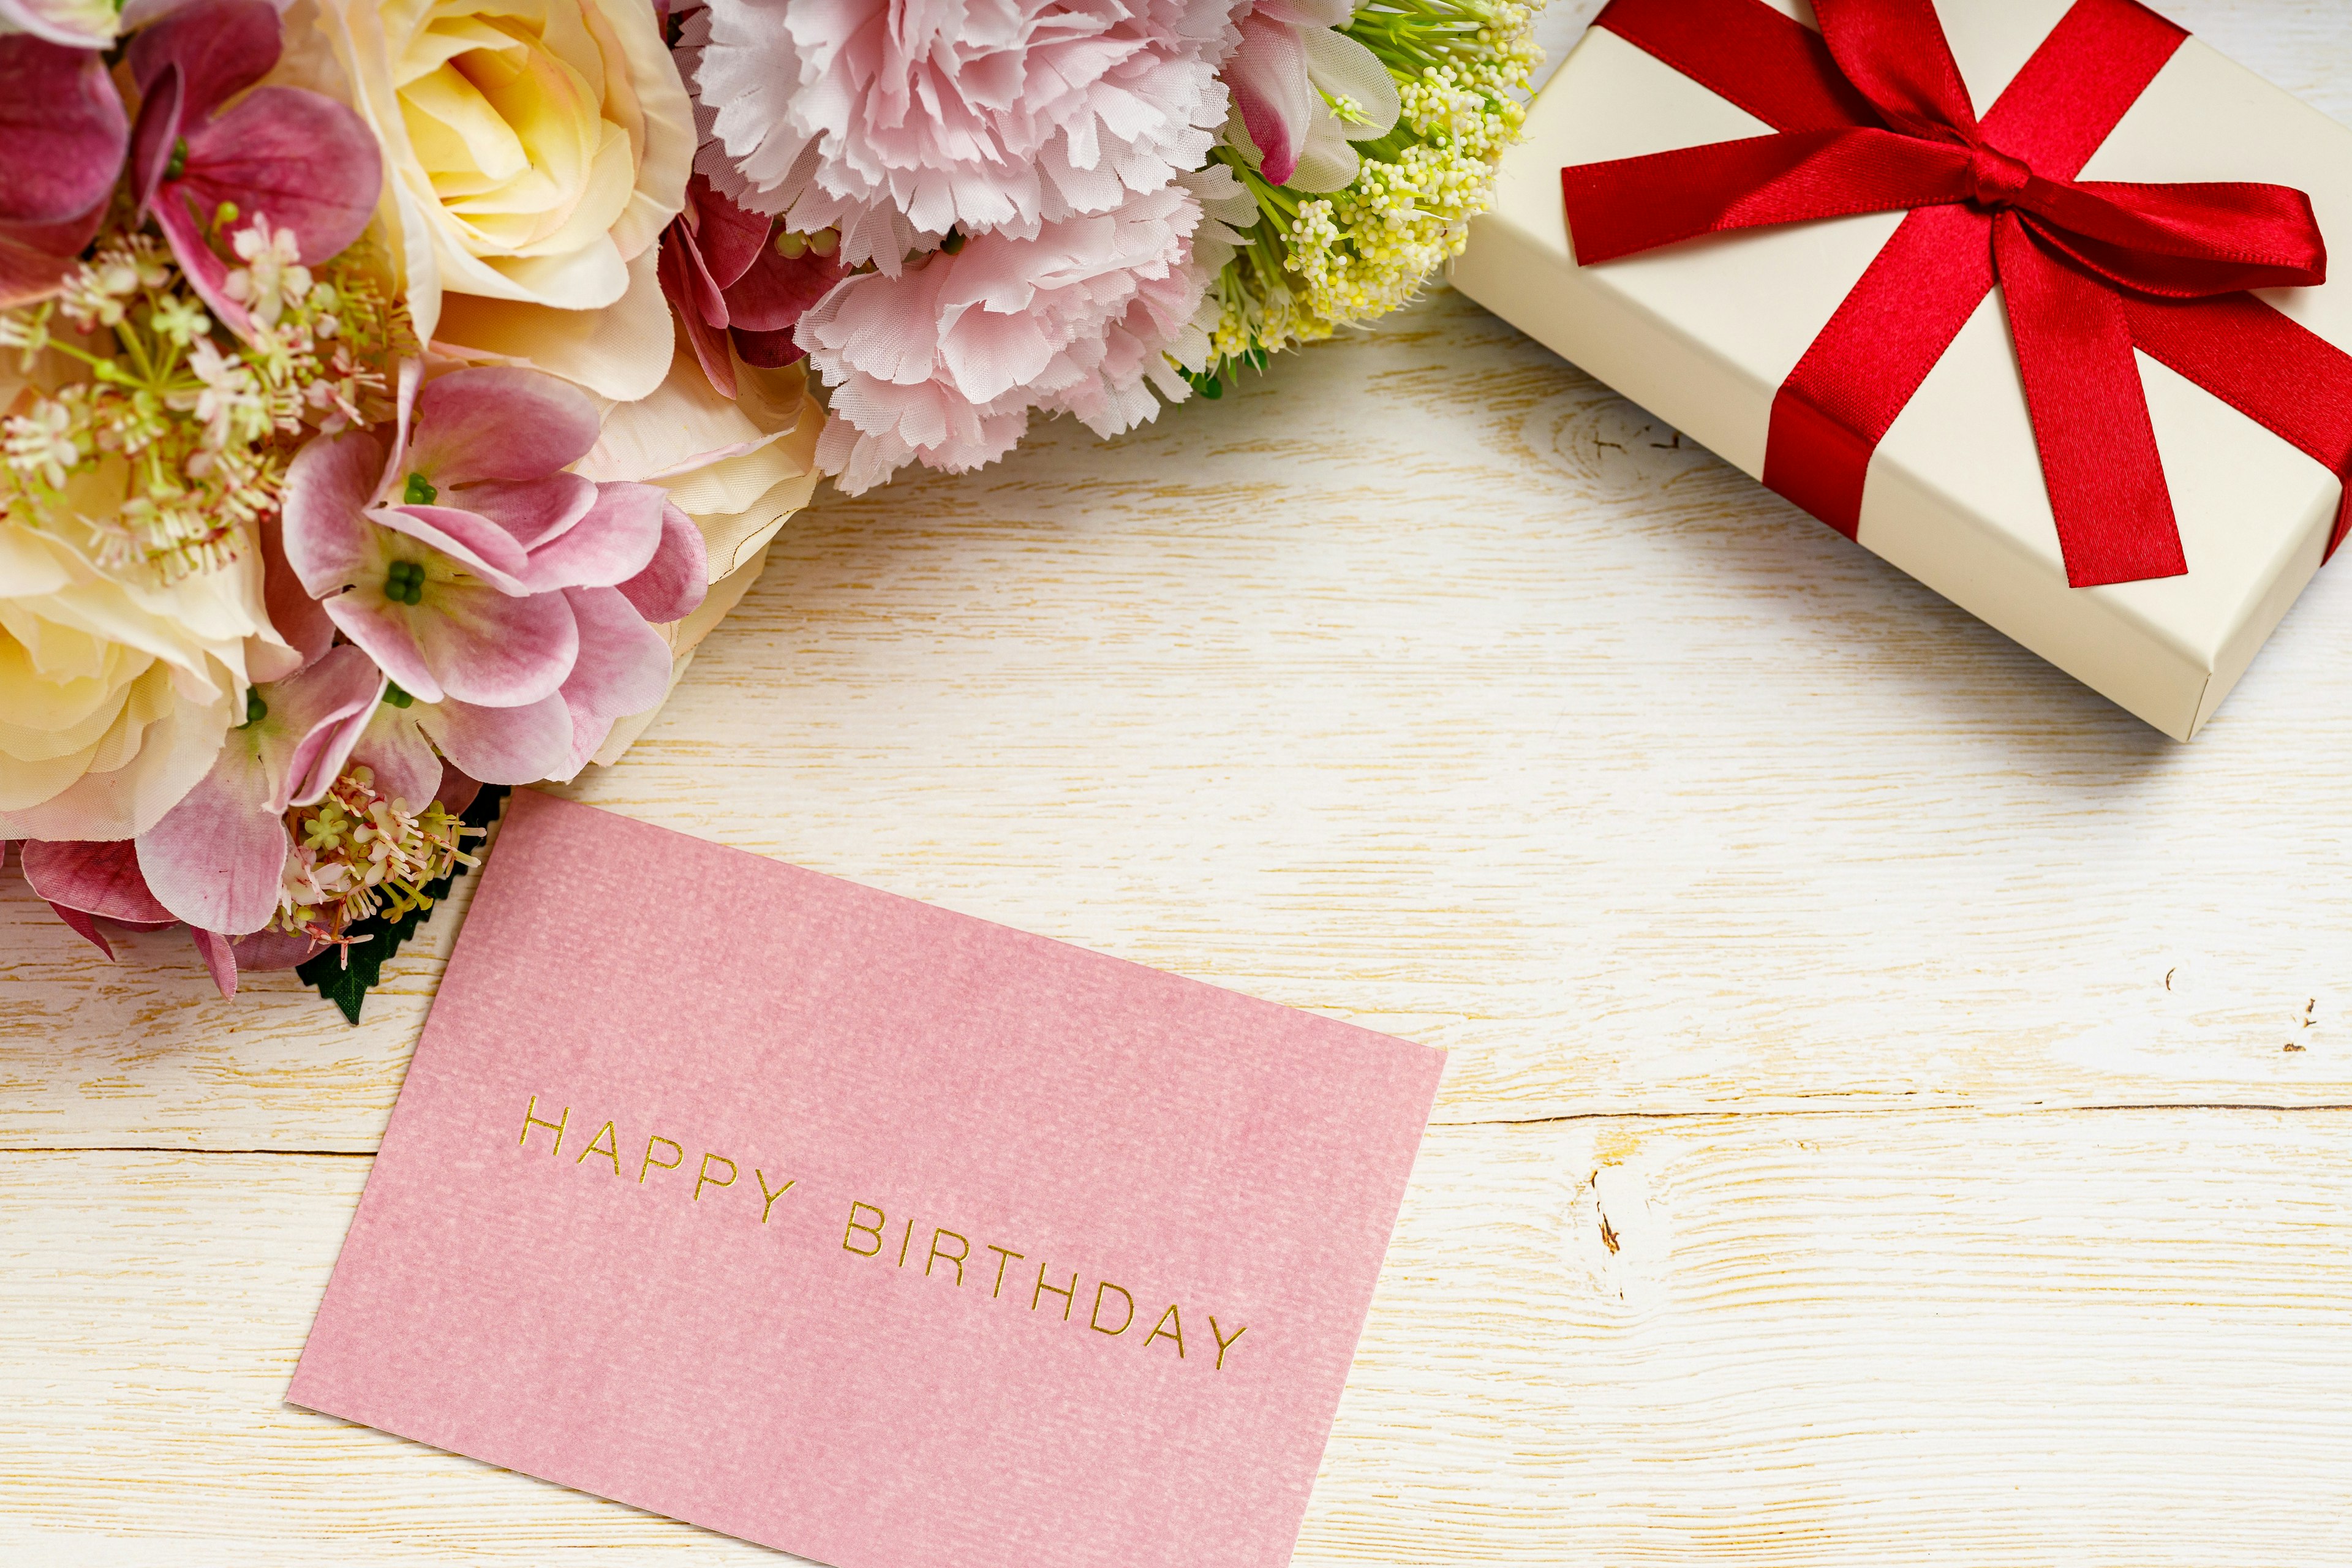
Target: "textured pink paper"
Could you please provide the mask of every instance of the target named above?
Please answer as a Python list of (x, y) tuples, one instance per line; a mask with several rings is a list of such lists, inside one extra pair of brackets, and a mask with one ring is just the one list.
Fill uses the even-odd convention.
[(291, 1402), (845, 1568), (1267, 1568), (1287, 1563), (1439, 1077), (1442, 1053), (525, 791), (511, 804), (288, 1396)]

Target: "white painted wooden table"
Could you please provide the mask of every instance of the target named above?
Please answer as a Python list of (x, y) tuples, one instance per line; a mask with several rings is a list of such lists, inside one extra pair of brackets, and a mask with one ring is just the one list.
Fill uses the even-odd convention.
[[(1454, 1057), (1299, 1546), (1302, 1564), (2345, 1564), (2352, 1552), (2352, 566), (2325, 572), (2203, 738), (2169, 743), (1810, 521), (1464, 301), (1442, 292), (1370, 335), (1283, 360), (1265, 380), (1109, 447), (1064, 425), (987, 473), (819, 500), (635, 752), (571, 792), (615, 810), (1451, 1049)], [(280, 1398), (458, 921), (438, 919), (353, 1030), (282, 975), (223, 1005), (179, 936), (141, 938), (106, 968), (10, 875), (0, 885), (0, 1563), (692, 1563), (778, 1560), (746, 1545), (284, 1406)], [(2352, 120), (2352, 14), (2334, 0), (2173, 0), (2172, 13), (2285, 85)]]

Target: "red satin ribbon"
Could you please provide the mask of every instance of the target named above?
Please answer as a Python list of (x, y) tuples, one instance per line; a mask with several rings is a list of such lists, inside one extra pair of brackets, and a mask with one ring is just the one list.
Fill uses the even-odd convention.
[(2136, 346), (2233, 405), (2347, 480), (2328, 553), (2352, 531), (2352, 359), (2245, 290), (2325, 282), (2326, 247), (2306, 196), (2288, 187), (2253, 183), (2132, 184), (2074, 179), (2188, 35), (2131, 0), (2078, 0), (1979, 122), (1930, 0), (1815, 0), (1818, 35), (1759, 0), (1613, 0), (1596, 22), (1777, 128), (1778, 134), (1562, 170), (1568, 220), (1579, 263), (1588, 265), (1710, 233), (1875, 211), (1909, 214), (1776, 395), (1763, 480), (1842, 533), (1855, 535), (1871, 453), (1997, 281), (2001, 288), (2070, 582), (2077, 586), (2179, 574), (2187, 569), (2133, 350)]

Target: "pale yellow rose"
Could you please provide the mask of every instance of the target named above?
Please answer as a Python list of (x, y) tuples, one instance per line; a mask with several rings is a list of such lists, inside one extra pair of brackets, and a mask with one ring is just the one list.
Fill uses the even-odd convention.
[(208, 772), (234, 716), (241, 721), (250, 658), (270, 666), (252, 674), (275, 674), (287, 658), (263, 611), (258, 551), (222, 568), (162, 585), (126, 583), (96, 569), (88, 555), (57, 535), (0, 518), (0, 838), (114, 839), (133, 837), (151, 826)]
[[(735, 607), (764, 567), (769, 544), (789, 517), (810, 500), (819, 477), (813, 458), (825, 412), (806, 388), (803, 364), (768, 371), (736, 363), (738, 396), (730, 401), (713, 391), (691, 352), (679, 342), (668, 375), (651, 395), (609, 408), (597, 446), (574, 468), (597, 481), (633, 480), (660, 484), (703, 533), (712, 584), (703, 605), (681, 622), (656, 627), (673, 649), (672, 691), (707, 634)], [(659, 713), (658, 706), (617, 721), (593, 761), (607, 764), (618, 760)]]
[[(661, 379), (670, 334), (667, 308), (652, 273), (656, 241), (680, 207), (696, 142), (690, 106), (649, 0), (317, 0), (317, 21), (350, 81), (349, 99), (382, 142), (387, 170), (382, 213), (399, 261), (406, 300), (420, 336), (472, 355), (535, 363), (613, 397), (640, 397)], [(603, 357), (580, 363), (581, 343), (602, 333)], [(593, 333), (572, 312), (601, 312)]]

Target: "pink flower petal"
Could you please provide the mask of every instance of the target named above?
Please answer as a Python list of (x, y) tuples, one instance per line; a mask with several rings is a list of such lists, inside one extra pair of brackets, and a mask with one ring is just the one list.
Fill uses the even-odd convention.
[(759, 332), (735, 329), (730, 335), (735, 351), (745, 363), (762, 369), (774, 369), (793, 363), (806, 355), (806, 350), (801, 346), (794, 332), (790, 330)]
[[(521, 577), (527, 569), (527, 554), (515, 537), (487, 518), (456, 506), (400, 504), (376, 508), (368, 512), (368, 520), (419, 542), (453, 559), (504, 593), (519, 594), (526, 590)], [(357, 585), (363, 592), (372, 585), (363, 582)]]
[(295, 968), (323, 949), (324, 944), (302, 933), (285, 931), (265, 931), (236, 939), (227, 944), (236, 972), (278, 971)]
[(192, 927), (190, 934), (223, 999), (234, 999), (237, 989), (237, 962), (230, 940), (219, 933)]
[(384, 470), (384, 450), (373, 436), (354, 430), (339, 436), (315, 437), (302, 447), (289, 465), (281, 501), (283, 547), (288, 563), (310, 595), (320, 599), (357, 584), (355, 574), (373, 563), (372, 525), (364, 515)]
[(1223, 74), (1251, 140), (1262, 153), (1261, 174), (1268, 183), (1279, 185), (1290, 179), (1304, 144), (1313, 106), (1305, 50), (1297, 29), (1279, 21), (1253, 13), (1240, 22), (1241, 43), (1227, 64)]
[(462, 815), (478, 796), (484, 782), (467, 775), (454, 763), (444, 760), (442, 781), (435, 800), (450, 815)]
[(258, 525), (264, 576), (264, 605), (270, 623), (294, 650), (300, 669), (320, 659), (332, 641), (334, 628), (323, 607), (308, 591), (288, 559), (283, 542), (284, 517), (282, 512), (266, 514)]
[(184, 108), (183, 132), (187, 147), (184, 182), (199, 212), (214, 212), (223, 201), (235, 203), (245, 222), (265, 215), (272, 227), (290, 229), (298, 236), (301, 260), (314, 264), (338, 254), (358, 237), (375, 210), (382, 183), (381, 153), (365, 124), (351, 109), (318, 93), (289, 87), (264, 87), (255, 90), (212, 121), (194, 129)]
[(709, 565), (706, 542), (700, 531), (677, 506), (666, 502), (662, 513), (662, 542), (646, 570), (617, 587), (646, 621), (657, 623), (677, 622), (698, 606), (707, 595)]
[(727, 353), (727, 336), (724, 325), (725, 303), (692, 253), (690, 241), (684, 236), (681, 220), (675, 220), (662, 237), (656, 273), (708, 382), (723, 395), (732, 399), (736, 392), (732, 363)]
[(522, 580), (531, 590), (541, 592), (561, 588), (610, 586), (632, 579), (648, 567), (662, 542), (667, 492), (654, 485), (611, 481), (597, 487), (596, 499), (586, 515), (567, 531), (531, 552)]
[(233, 731), (215, 769), (137, 842), (138, 865), (156, 900), (171, 913), (200, 931), (236, 935), (257, 931), (268, 923), (278, 908), (283, 868), (292, 847), (281, 818), (261, 808), (268, 791), (258, 761)]
[(168, 922), (174, 918), (153, 896), (138, 868), (135, 846), (129, 840), (104, 842), (51, 842), (27, 840), (20, 851), (22, 871), (34, 891), (47, 901), (85, 914), (133, 922)]
[(384, 688), (384, 675), (361, 648), (346, 645), (333, 648), (304, 672), (260, 689), (268, 707), (260, 753), (269, 787), (262, 807), (274, 816), (293, 806), (315, 804), (333, 783), (379, 702)]
[(49, 906), (60, 921), (100, 950), (110, 963), (116, 956), (110, 942), (89, 915), (79, 910), (51, 901)]
[(667, 696), (672, 663), (668, 647), (617, 590), (604, 586), (565, 590), (581, 630), (581, 653), (561, 693), (570, 711), (572, 731), (566, 777), (589, 762), (616, 720), (654, 708)]
[(184, 185), (159, 185), (152, 211), (188, 282), (215, 317), (240, 336), (249, 337), (253, 329), (252, 316), (243, 304), (230, 298), (226, 290), (227, 265), (205, 241), (202, 221), (190, 211)]
[(404, 710), (383, 702), (376, 708), (351, 755), (351, 765), (369, 767), (373, 776), (373, 787), (384, 798), (396, 798), (417, 809), (436, 795), (443, 783), (443, 762), (418, 726), (418, 715), (429, 710), (418, 705)]
[(442, 500), (449, 505), (466, 509), (499, 525), (522, 551), (529, 552), (565, 532), (588, 513), (597, 499), (595, 483), (572, 472), (557, 472), (539, 479), (517, 481), (482, 480), (444, 492)]
[(416, 404), (414, 426), (404, 463), (407, 470), (421, 472), (437, 485), (455, 485), (476, 479), (536, 479), (562, 468), (582, 458), (594, 445), (600, 424), (597, 409), (584, 392), (549, 374), (510, 366), (479, 366), (453, 372), (425, 384)]
[(151, 94), (157, 79), (169, 67), (177, 66), (183, 79), (182, 122), (195, 124), (240, 89), (260, 79), (277, 64), (280, 50), (278, 16), (267, 0), (194, 0), (133, 35), (124, 55), (142, 94)]
[[(482, 706), (510, 707), (536, 701), (561, 688), (578, 654), (579, 635), (572, 611), (562, 594), (550, 593), (515, 598), (489, 589), (435, 584), (431, 593), (432, 614), (413, 614), (414, 640), (437, 687), (434, 700), (443, 695)], [(417, 696), (425, 696), (394, 670), (394, 678)]]
[(66, 47), (22, 33), (0, 37), (0, 143), (8, 153), (0, 162), (0, 224), (49, 226), (79, 219), (106, 200), (121, 168), (128, 142), (129, 120), (100, 54), (90, 49)]
[(564, 766), (572, 750), (573, 728), (569, 710), (561, 693), (552, 693), (532, 704), (493, 709), (450, 701), (417, 710), (419, 725), (451, 763), (473, 778), (489, 784), (523, 784), (551, 776)]
[(696, 220), (691, 234), (692, 244), (714, 286), (723, 290), (738, 281), (768, 247), (772, 220), (769, 215), (749, 211), (710, 186), (707, 178), (698, 174), (688, 179), (689, 206)]
[(82, 216), (61, 224), (37, 226), (0, 224), (0, 309), (9, 309), (53, 295), (104, 220), (109, 203), (103, 199)]
[(392, 680), (423, 701), (439, 700), (444, 691), (425, 656), (416, 633), (418, 624), (436, 613), (390, 602), (379, 592), (362, 590), (324, 599), (323, 610), (342, 633), (369, 655)]
[(824, 295), (845, 273), (838, 256), (819, 256), (812, 250), (790, 259), (763, 246), (748, 269), (724, 291), (730, 326), (755, 332), (788, 331), (806, 310)]

